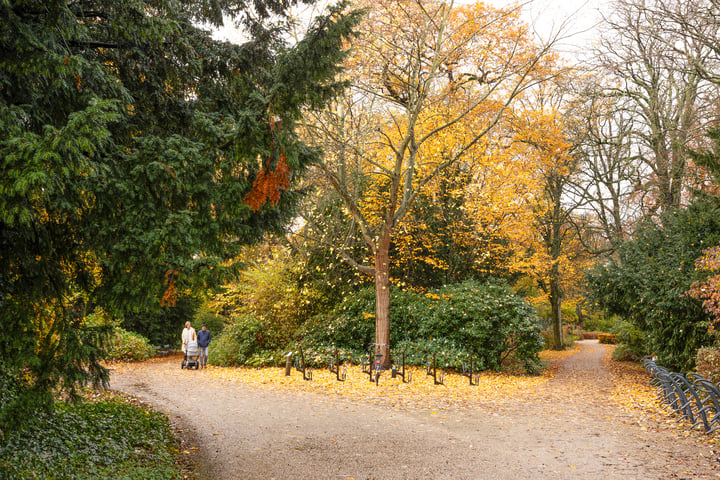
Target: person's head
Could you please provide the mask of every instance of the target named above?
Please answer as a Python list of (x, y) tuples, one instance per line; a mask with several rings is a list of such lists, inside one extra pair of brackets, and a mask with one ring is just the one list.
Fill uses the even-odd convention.
[(206, 330), (206, 324), (202, 324), (202, 330)]
[(188, 321), (185, 323), (185, 327), (188, 329), (192, 328), (191, 327), (191, 323), (192, 322)]

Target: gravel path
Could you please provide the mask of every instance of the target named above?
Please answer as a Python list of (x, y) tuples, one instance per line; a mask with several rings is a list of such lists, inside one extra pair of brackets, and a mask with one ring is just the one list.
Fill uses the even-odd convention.
[(610, 393), (613, 379), (600, 362), (606, 350), (595, 341), (583, 341), (583, 351), (569, 358), (551, 381), (522, 403), (492, 409), (430, 412), (360, 404), (313, 394), (249, 389), (245, 386), (206, 375), (201, 371), (180, 372), (178, 361), (144, 363), (114, 371), (111, 380), (113, 389), (133, 394), (164, 412), (187, 434), (199, 457), (198, 479), (247, 479), (258, 480), (335, 479), (375, 480), (412, 479), (497, 480), (551, 479), (719, 479), (720, 466), (710, 445), (699, 440), (699, 435), (683, 436), (676, 429), (659, 426), (655, 429), (643, 428), (632, 418), (609, 406), (602, 396)]

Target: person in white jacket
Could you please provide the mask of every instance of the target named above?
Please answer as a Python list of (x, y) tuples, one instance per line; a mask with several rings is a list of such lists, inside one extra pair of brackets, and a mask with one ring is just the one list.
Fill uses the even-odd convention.
[(187, 321), (184, 328), (182, 332), (182, 352), (185, 353), (189, 341), (196, 341), (197, 337), (196, 332), (192, 327), (190, 321)]

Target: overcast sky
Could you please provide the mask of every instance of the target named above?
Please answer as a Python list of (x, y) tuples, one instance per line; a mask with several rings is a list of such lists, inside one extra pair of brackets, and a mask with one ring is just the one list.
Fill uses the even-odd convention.
[[(559, 47), (563, 53), (575, 54), (578, 50), (582, 51), (598, 37), (597, 26), (602, 19), (601, 13), (607, 14), (609, 0), (534, 0), (529, 2), (522, 2), (525, 20), (535, 26), (538, 35), (544, 40), (557, 33), (562, 28), (561, 40)], [(506, 0), (485, 0), (488, 4), (499, 7), (506, 7), (514, 5), (516, 1)]]
[[(572, 56), (577, 55), (577, 51), (582, 51), (598, 37), (596, 27), (601, 18), (600, 11), (607, 13), (608, 3), (612, 0), (532, 0), (527, 2), (522, 1), (525, 20), (535, 26), (537, 33), (542, 40), (547, 40), (562, 28), (562, 39), (559, 43), (558, 50), (564, 54)], [(216, 32), (215, 37), (238, 42), (242, 41), (242, 34), (230, 25)], [(485, 3), (498, 7), (508, 7), (519, 3), (513, 0), (485, 0)], [(475, 0), (455, 0), (455, 4), (470, 3)]]

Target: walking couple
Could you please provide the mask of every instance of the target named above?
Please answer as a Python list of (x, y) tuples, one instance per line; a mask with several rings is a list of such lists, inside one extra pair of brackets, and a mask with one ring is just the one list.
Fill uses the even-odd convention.
[(209, 348), (209, 344), (211, 340), (211, 336), (210, 331), (206, 329), (206, 324), (202, 324), (201, 330), (196, 333), (195, 329), (192, 327), (191, 322), (187, 321), (182, 333), (182, 349), (183, 353), (187, 353), (187, 347), (190, 342), (197, 342), (197, 348), (198, 346), (200, 368), (205, 368), (207, 363)]

